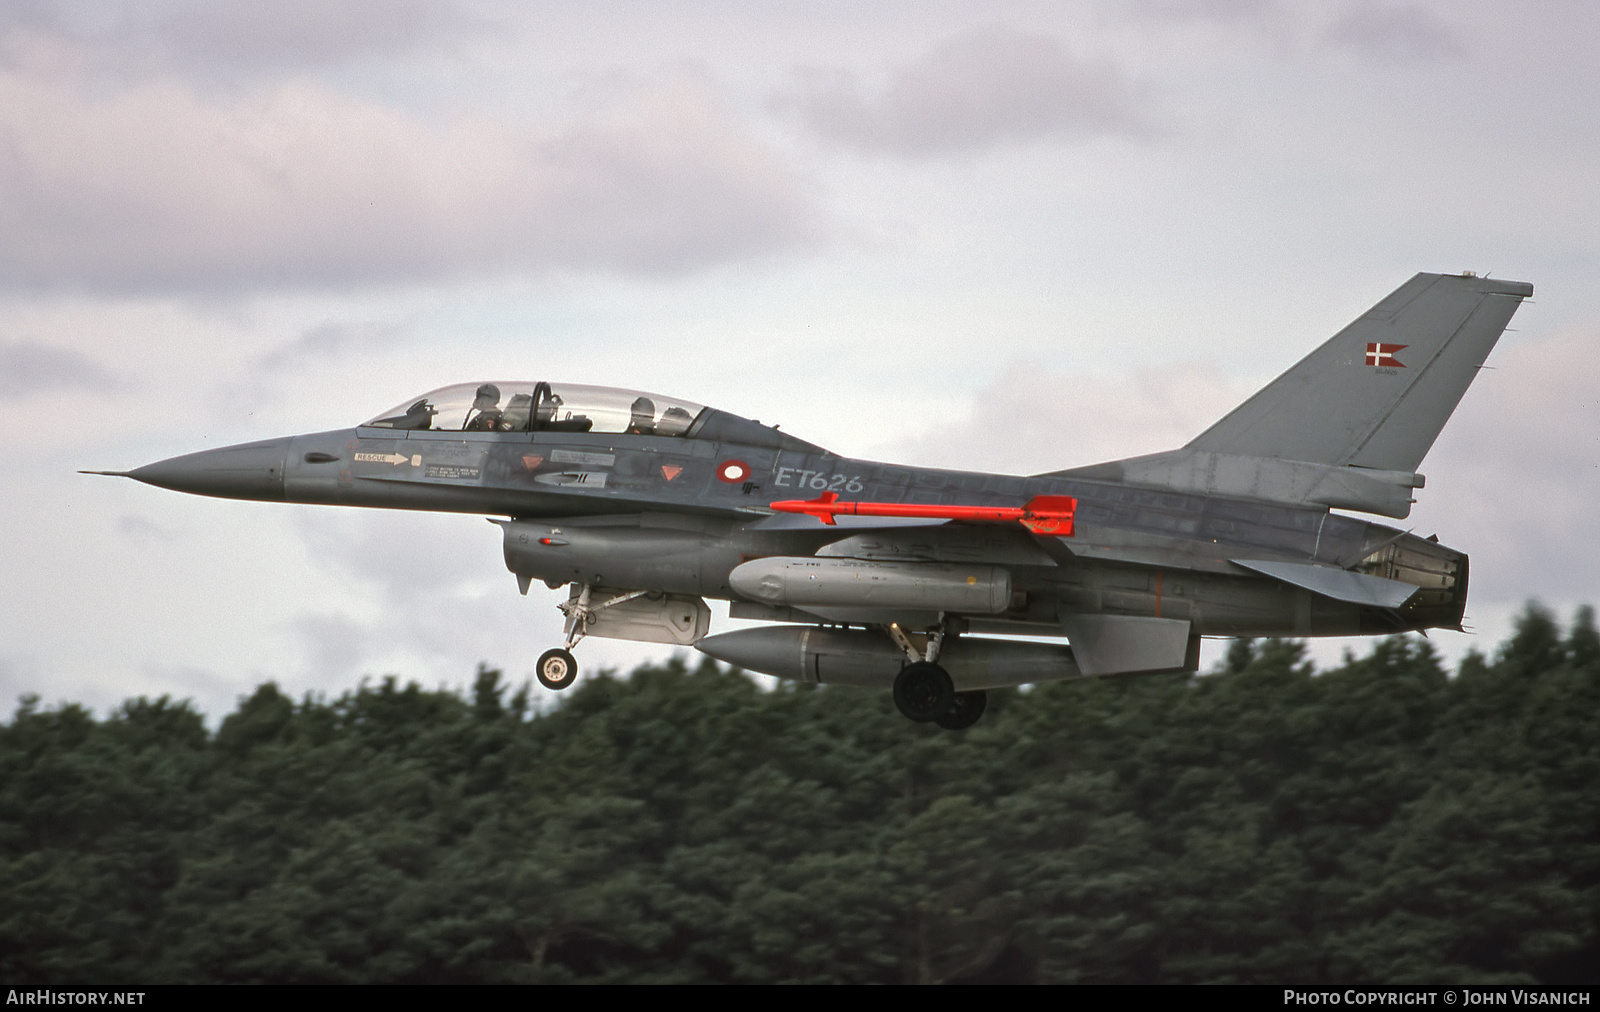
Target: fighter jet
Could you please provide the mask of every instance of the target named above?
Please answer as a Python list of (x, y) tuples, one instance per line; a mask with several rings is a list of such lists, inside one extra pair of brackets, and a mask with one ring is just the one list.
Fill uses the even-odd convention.
[[(1341, 636), (1461, 627), (1468, 587), (1468, 556), (1441, 544), (1346, 512), (1405, 519), (1425, 478), (1416, 471), (1531, 285), (1466, 275), (1419, 274), (1186, 445), (1166, 452), (1030, 476), (939, 470), (851, 459), (731, 412), (656, 393), (546, 381), (474, 381), (415, 395), (351, 428), (254, 442), (171, 458), (118, 474), (168, 489), (224, 498), (484, 514), (502, 529), (504, 562), (525, 595), (535, 581), (565, 592), (565, 642), (540, 656), (535, 675), (550, 690), (570, 687), (579, 671), (571, 650), (590, 635), (684, 645), (745, 669), (798, 681), (888, 689), (905, 717), (959, 731), (982, 716), (988, 690), (1081, 677), (1197, 670), (1200, 637)], [(767, 623), (713, 636), (707, 598), (729, 601), (730, 617)]]

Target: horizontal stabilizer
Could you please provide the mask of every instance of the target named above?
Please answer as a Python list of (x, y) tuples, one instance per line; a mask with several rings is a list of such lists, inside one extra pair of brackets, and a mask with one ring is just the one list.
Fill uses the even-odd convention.
[(1335, 600), (1367, 606), (1391, 609), (1400, 607), (1419, 589), (1407, 583), (1344, 570), (1306, 564), (1272, 561), (1234, 559), (1236, 564)]
[(1061, 623), (1072, 647), (1073, 655), (1083, 675), (1094, 676), (1173, 670), (1196, 670), (1198, 666), (1198, 637), (1190, 635), (1190, 621), (1134, 616), (1071, 614), (1062, 618)]

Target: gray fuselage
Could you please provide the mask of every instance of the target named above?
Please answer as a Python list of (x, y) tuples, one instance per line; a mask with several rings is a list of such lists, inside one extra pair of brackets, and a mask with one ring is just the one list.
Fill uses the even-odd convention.
[[(996, 566), (1009, 577), (1010, 595), (1003, 609), (960, 615), (963, 631), (1060, 636), (1067, 615), (1123, 615), (1185, 620), (1195, 635), (1231, 636), (1368, 634), (1460, 625), (1467, 587), (1467, 556), (1392, 528), (1316, 508), (1150, 489), (1102, 481), (947, 471), (849, 459), (737, 416), (708, 408), (685, 436), (581, 432), (476, 432), (359, 427), (227, 447), (163, 461), (129, 473), (148, 483), (190, 492), (256, 500), (503, 515), (506, 563), (522, 583), (579, 584), (730, 600), (734, 617), (841, 624), (931, 624), (938, 615), (929, 609), (803, 608), (767, 603), (735, 590), (729, 575), (744, 562), (767, 557), (843, 556), (855, 559)], [(774, 500), (812, 498), (827, 492), (866, 502), (1016, 506), (1042, 494), (1077, 498), (1076, 532), (1070, 537), (1034, 535), (1020, 525), (874, 521), (846, 517), (835, 527), (811, 517), (772, 513)], [(1240, 564), (1240, 560), (1369, 574), (1420, 588), (1397, 608), (1334, 597)]]

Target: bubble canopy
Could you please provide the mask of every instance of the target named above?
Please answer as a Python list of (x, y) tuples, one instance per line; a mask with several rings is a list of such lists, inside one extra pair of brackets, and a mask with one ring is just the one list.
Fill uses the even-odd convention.
[(406, 401), (362, 424), (369, 427), (438, 431), (624, 433), (683, 437), (704, 408), (701, 404), (639, 391), (607, 387), (533, 381), (495, 381), (450, 385)]

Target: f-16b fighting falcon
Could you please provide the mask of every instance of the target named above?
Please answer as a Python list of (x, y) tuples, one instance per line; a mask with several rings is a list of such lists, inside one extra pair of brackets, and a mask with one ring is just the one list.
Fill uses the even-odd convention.
[[(1532, 285), (1463, 275), (1419, 274), (1186, 445), (1176, 450), (1027, 477), (931, 469), (855, 460), (732, 413), (660, 394), (549, 381), (480, 381), (448, 386), (409, 399), (352, 428), (253, 442), (176, 457), (116, 474), (168, 489), (226, 498), (485, 514), (502, 529), (505, 563), (525, 595), (534, 581), (565, 592), (565, 643), (540, 657), (535, 675), (550, 690), (571, 686), (579, 671), (571, 651), (588, 635), (693, 646), (725, 662), (785, 679), (888, 689), (905, 717), (958, 731), (980, 718), (990, 689), (1089, 676), (1197, 670), (1200, 637), (1384, 634), (1461, 626), (1468, 587), (1468, 557), (1439, 543), (1333, 509), (1404, 519), (1425, 479), (1416, 470)], [(707, 597), (729, 601), (730, 617), (768, 623), (711, 636)]]

